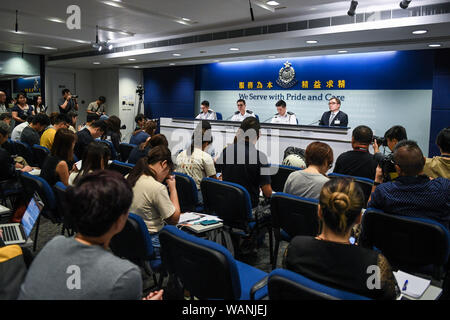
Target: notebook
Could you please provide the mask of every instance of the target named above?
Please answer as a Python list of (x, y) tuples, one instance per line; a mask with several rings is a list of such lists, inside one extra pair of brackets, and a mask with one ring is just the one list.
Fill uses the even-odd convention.
[(393, 272), (398, 284), (402, 294), (415, 298), (418, 298), (422, 296), (426, 290), (430, 285), (431, 281), (426, 279), (415, 276), (399, 270), (398, 272)]
[(0, 224), (0, 229), (2, 229), (3, 233), (2, 237), (4, 242), (6, 245), (17, 244), (22, 244), (26, 242), (42, 210), (43, 204), (35, 194), (31, 199), (24, 214), (20, 223), (16, 223)]
[[(222, 220), (216, 216), (199, 213), (193, 212), (188, 212), (181, 214), (179, 219), (178, 226), (181, 226), (182, 228), (186, 228), (196, 233), (200, 233), (223, 227)], [(205, 225), (200, 224), (205, 221), (215, 221), (211, 224)]]

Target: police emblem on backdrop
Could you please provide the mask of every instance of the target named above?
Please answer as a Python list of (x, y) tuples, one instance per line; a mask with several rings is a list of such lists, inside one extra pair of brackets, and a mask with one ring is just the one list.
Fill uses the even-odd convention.
[(292, 87), (297, 84), (298, 81), (295, 78), (295, 71), (291, 64), (287, 60), (284, 64), (284, 67), (280, 69), (279, 73), (279, 77), (276, 81), (278, 85), (284, 88), (288, 88)]

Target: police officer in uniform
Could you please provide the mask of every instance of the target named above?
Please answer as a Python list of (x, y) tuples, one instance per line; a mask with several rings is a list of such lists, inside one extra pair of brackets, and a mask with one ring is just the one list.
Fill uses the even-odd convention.
[(216, 112), (211, 109), (209, 109), (210, 103), (209, 105), (209, 101), (205, 100), (201, 102), (201, 108), (202, 112), (196, 117), (196, 119), (209, 120), (217, 120), (217, 117)]
[(281, 100), (279, 100), (276, 104), (277, 112), (274, 116), (271, 121), (271, 123), (294, 124), (295, 125), (297, 124), (297, 120), (296, 115), (292, 112), (286, 110), (286, 105), (285, 101)]
[(238, 111), (235, 112), (231, 119), (231, 121), (237, 121), (242, 122), (245, 118), (250, 117), (255, 117), (255, 114), (252, 112), (254, 111), (246, 110), (246, 103), (244, 99), (238, 99), (237, 102)]

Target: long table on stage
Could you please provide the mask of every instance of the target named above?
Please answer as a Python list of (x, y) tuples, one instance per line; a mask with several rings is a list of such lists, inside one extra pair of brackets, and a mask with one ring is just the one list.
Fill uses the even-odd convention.
[[(306, 149), (307, 145), (314, 141), (320, 141), (328, 144), (333, 150), (335, 160), (342, 153), (351, 149), (351, 130), (347, 128), (317, 126), (261, 123), (261, 130), (260, 137), (256, 146), (259, 150), (265, 153), (272, 164), (281, 164), (283, 159), (284, 150), (290, 146), (298, 147)], [(165, 135), (168, 140), (170, 150), (174, 153), (185, 148), (190, 143), (193, 130), (201, 120), (181, 118), (160, 118), (160, 133)], [(216, 120), (209, 120), (212, 128), (213, 144), (216, 153), (220, 154), (223, 148), (228, 144), (232, 143), (237, 130), (240, 126), (240, 122)]]

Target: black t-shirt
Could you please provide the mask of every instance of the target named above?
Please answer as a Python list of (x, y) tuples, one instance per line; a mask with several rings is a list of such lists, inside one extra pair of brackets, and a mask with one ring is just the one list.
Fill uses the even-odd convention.
[(10, 153), (2, 147), (0, 147), (0, 181), (7, 180), (15, 177), (16, 176), (16, 172), (14, 163)]
[(218, 172), (222, 172), (223, 180), (239, 184), (243, 186), (249, 192), (253, 208), (257, 206), (259, 202), (260, 185), (261, 186), (272, 183), (268, 170), (269, 165), (266, 155), (255, 148), (254, 143), (244, 142), (238, 142), (227, 147), (223, 151), (216, 163), (216, 168)]
[(94, 139), (91, 134), (89, 130), (86, 128), (76, 133), (78, 134), (77, 135), (77, 141), (74, 148), (74, 153), (80, 161), (83, 157), (83, 153), (84, 155), (85, 150), (90, 143), (94, 141)]
[(354, 176), (368, 178), (374, 180), (377, 166), (377, 162), (372, 154), (367, 151), (361, 150), (351, 150), (353, 151), (348, 151), (342, 154), (337, 158), (334, 169), (334, 173), (336, 173)]
[(69, 100), (68, 104), (67, 104), (65, 109), (61, 108), (61, 104), (62, 105), (65, 103), (66, 99), (62, 98), (59, 101), (58, 105), (60, 112), (61, 113), (65, 114), (70, 112), (71, 111), (76, 111), (75, 108), (75, 101), (72, 99)]
[(40, 177), (41, 177), (47, 181), (50, 186), (54, 186), (60, 179), (56, 172), (56, 167), (60, 161), (65, 161), (54, 155), (48, 155), (44, 161), (44, 162), (41, 169)]
[[(396, 293), (392, 284), (382, 280), (389, 280), (394, 281), (391, 269), (386, 265), (381, 265), (378, 253), (372, 250), (349, 244), (342, 244), (330, 241), (318, 240), (313, 237), (307, 236), (297, 236), (293, 238), (288, 247), (284, 262), (287, 269), (300, 274), (312, 280), (331, 287), (376, 299), (396, 299)], [(381, 278), (381, 288), (377, 288), (369, 289), (367, 285), (369, 277), (375, 273), (367, 268), (371, 266), (378, 266), (381, 270), (380, 274)]]

